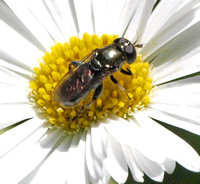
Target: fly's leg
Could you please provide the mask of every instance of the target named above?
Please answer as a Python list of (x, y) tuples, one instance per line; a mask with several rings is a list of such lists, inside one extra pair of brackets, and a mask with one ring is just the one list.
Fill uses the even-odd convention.
[(125, 91), (124, 87), (122, 87), (119, 83), (114, 77), (113, 75), (110, 75), (110, 78), (114, 84), (115, 84), (126, 94), (129, 99), (131, 99), (128, 94), (126, 90)]
[(125, 68), (127, 69), (125, 70), (121, 68), (120, 71), (122, 73), (128, 75), (133, 75), (133, 74), (130, 70), (129, 68)]
[(82, 64), (84, 63), (81, 61), (72, 61), (69, 65), (68, 69), (69, 73), (70, 73), (75, 66), (75, 68)]
[(88, 107), (94, 102), (95, 102), (100, 95), (102, 91), (103, 86), (102, 82), (95, 90), (94, 95), (93, 93), (92, 101), (89, 103), (85, 105), (82, 105), (82, 106), (77, 114), (72, 120), (73, 121), (81, 114), (84, 109)]

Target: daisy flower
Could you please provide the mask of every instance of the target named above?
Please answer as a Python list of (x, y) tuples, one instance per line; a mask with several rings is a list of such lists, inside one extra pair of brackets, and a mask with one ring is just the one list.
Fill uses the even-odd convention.
[[(200, 136), (200, 118), (199, 114), (200, 98), (200, 36), (200, 0), (161, 0), (156, 7), (155, 0), (75, 0), (71, 1), (57, 0), (14, 1), (10, 0), (1, 1), (0, 0), (0, 110), (1, 118), (0, 127), (4, 133), (0, 137), (0, 183), (9, 184), (17, 183), (21, 184), (26, 183), (36, 184), (45, 183), (71, 184), (80, 183), (107, 184), (112, 177), (117, 183), (126, 183), (129, 171), (136, 182), (144, 182), (145, 175), (155, 181), (162, 182), (165, 173), (172, 174), (177, 163), (191, 171), (200, 172), (200, 158), (197, 152), (185, 141), (161, 125), (168, 124)], [(53, 99), (55, 89), (61, 79), (68, 72), (70, 61), (81, 60), (93, 50), (110, 44), (118, 37), (124, 37), (131, 41), (143, 44), (143, 48), (137, 48), (137, 59), (132, 65), (124, 64), (123, 68), (128, 68), (134, 75), (128, 76), (118, 72), (113, 75), (125, 90), (127, 95), (111, 81), (109, 77), (103, 81), (103, 90), (99, 98), (76, 117), (82, 105), (91, 101), (93, 91), (75, 107), (63, 107)]]

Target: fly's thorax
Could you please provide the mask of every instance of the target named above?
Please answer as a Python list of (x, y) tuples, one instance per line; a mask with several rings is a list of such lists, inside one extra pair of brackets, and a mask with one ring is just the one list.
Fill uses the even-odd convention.
[(120, 68), (123, 63), (124, 63), (125, 59), (121, 52), (117, 47), (118, 46), (113, 45), (109, 45), (109, 46), (99, 49), (96, 50), (96, 53), (94, 57), (95, 62), (98, 63), (101, 67), (102, 68)]

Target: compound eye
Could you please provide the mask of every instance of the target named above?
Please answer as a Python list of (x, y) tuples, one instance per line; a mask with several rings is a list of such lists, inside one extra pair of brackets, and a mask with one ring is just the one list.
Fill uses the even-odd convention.
[(130, 64), (132, 64), (136, 59), (137, 54), (135, 48), (132, 44), (130, 44), (126, 46), (124, 50), (127, 58), (127, 62)]
[(125, 56), (127, 60), (128, 63), (131, 64), (136, 60), (137, 53), (136, 52), (135, 48), (132, 43), (128, 40), (124, 38), (118, 38), (114, 40), (113, 43), (116, 44), (121, 51)]
[(126, 46), (125, 49), (126, 54), (132, 54), (134, 52), (134, 48), (132, 44), (130, 44)]
[(118, 38), (114, 40), (113, 43), (116, 44), (122, 44), (122, 46), (125, 42), (126, 44), (128, 40), (123, 38)]

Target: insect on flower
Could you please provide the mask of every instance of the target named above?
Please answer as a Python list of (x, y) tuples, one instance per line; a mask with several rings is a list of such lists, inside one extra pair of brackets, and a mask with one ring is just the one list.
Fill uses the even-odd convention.
[(114, 77), (113, 74), (119, 70), (124, 74), (128, 75), (132, 75), (132, 72), (127, 67), (126, 70), (121, 68), (122, 64), (126, 61), (128, 64), (132, 64), (136, 59), (137, 55), (135, 47), (141, 48), (144, 45), (140, 44), (134, 44), (137, 42), (132, 43), (128, 40), (124, 38), (118, 38), (113, 41), (113, 43), (105, 47), (93, 50), (90, 54), (80, 61), (72, 61), (69, 66), (69, 71), (59, 82), (54, 91), (53, 99), (64, 107), (74, 106), (78, 104), (82, 100), (88, 96), (91, 90), (95, 89), (91, 102), (87, 104), (82, 106), (77, 114), (73, 119), (74, 121), (83, 110), (91, 105), (100, 95), (102, 91), (103, 85), (103, 80), (109, 76), (112, 82), (116, 84), (127, 96), (129, 98), (128, 94), (125, 90)]

